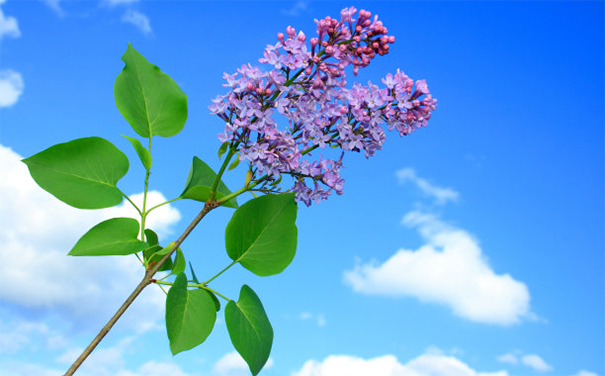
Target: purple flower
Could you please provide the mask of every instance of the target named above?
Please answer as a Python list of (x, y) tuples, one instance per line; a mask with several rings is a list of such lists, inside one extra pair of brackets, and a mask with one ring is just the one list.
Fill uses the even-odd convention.
[[(342, 195), (344, 182), (340, 174), (344, 152), (338, 161), (320, 156), (318, 161), (309, 152), (316, 148), (339, 148), (345, 151), (363, 152), (367, 158), (380, 149), (386, 138), (384, 127), (404, 135), (425, 126), (436, 106), (436, 100), (432, 99), (425, 80), (414, 81), (399, 70), (382, 78), (383, 88), (369, 82), (366, 86), (355, 82), (350, 89), (346, 87), (346, 67), (351, 65), (354, 76), (377, 56), (387, 54), (395, 38), (387, 35), (387, 30), (379, 19), (368, 11), (351, 8), (342, 9), (340, 21), (329, 17), (316, 21), (317, 37), (309, 40), (309, 47), (305, 34), (289, 26), (285, 34), (279, 33), (277, 43), (266, 47), (259, 62), (264, 65), (263, 69), (249, 64), (241, 66), (235, 74), (223, 74), (230, 92), (212, 100), (209, 111), (227, 122), (219, 140), (237, 148), (242, 161), (247, 160), (254, 172), (253, 180), (263, 176), (265, 187), (286, 175), (293, 177), (293, 184), (288, 190), (295, 192), (295, 199), (309, 205), (325, 200), (333, 191)], [(265, 189), (274, 193), (279, 186)]]

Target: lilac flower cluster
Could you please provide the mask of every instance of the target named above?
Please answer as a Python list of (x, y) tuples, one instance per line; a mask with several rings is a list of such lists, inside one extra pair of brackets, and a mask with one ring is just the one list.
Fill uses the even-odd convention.
[[(414, 81), (398, 70), (395, 75), (389, 74), (382, 80), (383, 88), (368, 82), (367, 86), (356, 83), (350, 88), (346, 87), (345, 67), (352, 66), (354, 76), (378, 55), (386, 55), (395, 37), (387, 35), (387, 28), (368, 11), (360, 10), (355, 21), (356, 8), (350, 7), (342, 10), (340, 20), (327, 17), (316, 22), (318, 35), (307, 42), (305, 34), (288, 25), (285, 35), (279, 32), (277, 44), (267, 46), (259, 62), (270, 67), (265, 71), (249, 64), (243, 66), (233, 74), (224, 73), (225, 85), (231, 89), (227, 94), (217, 96), (209, 107), (212, 114), (217, 115), (226, 122), (224, 133), (219, 135), (220, 141), (238, 150), (240, 160), (248, 160), (254, 177), (265, 176), (264, 183), (276, 183), (285, 174), (293, 177), (294, 184), (290, 189), (296, 193), (296, 199), (308, 205), (326, 199), (333, 191), (342, 195), (344, 181), (340, 175), (344, 151), (364, 152), (368, 158), (381, 148), (386, 136), (382, 125), (386, 124), (388, 131), (395, 130), (402, 136), (426, 125), (436, 105), (424, 80)], [(327, 147), (343, 150), (338, 159), (308, 159), (312, 150)], [(280, 129), (276, 119), (279, 114), (284, 124)]]

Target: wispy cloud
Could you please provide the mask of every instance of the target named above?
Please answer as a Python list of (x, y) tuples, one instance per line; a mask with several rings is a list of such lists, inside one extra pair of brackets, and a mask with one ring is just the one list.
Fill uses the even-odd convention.
[(286, 9), (282, 9), (283, 14), (295, 17), (300, 15), (300, 14), (308, 9), (309, 1), (305, 0), (298, 0), (293, 2), (292, 1), (292, 6), (290, 8)]
[(314, 314), (310, 312), (303, 312), (298, 316), (300, 320), (307, 321), (315, 321), (319, 327), (323, 327), (327, 324), (327, 320), (323, 314)]
[(524, 365), (531, 368), (536, 371), (545, 372), (552, 371), (553, 367), (544, 361), (539, 355), (533, 354), (522, 355), (522, 351), (516, 351), (517, 354), (510, 352), (503, 355), (497, 357), (496, 359), (501, 362), (515, 365), (520, 364)]
[(598, 374), (584, 370), (580, 370), (579, 372), (571, 376), (599, 376)]
[(505, 363), (514, 364), (518, 364), (518, 359), (516, 355), (512, 353), (507, 353), (497, 357), (496, 359), (501, 362)]
[(142, 32), (146, 35), (152, 34), (152, 30), (149, 18), (144, 14), (134, 10), (128, 9), (124, 14), (122, 18), (123, 22), (129, 23), (135, 26)]
[(414, 169), (410, 168), (405, 168), (396, 172), (397, 177), (401, 185), (402, 183), (411, 182), (415, 185), (426, 195), (435, 199), (437, 204), (444, 204), (450, 201), (457, 201), (459, 198), (459, 193), (451, 188), (443, 188), (432, 184), (424, 178), (419, 177)]
[(59, 17), (63, 17), (64, 16), (64, 12), (60, 4), (62, 0), (42, 0), (46, 5), (56, 13)]
[(139, 0), (102, 0), (103, 3), (108, 5), (110, 6), (127, 5), (139, 2)]
[(24, 89), (24, 84), (23, 79), (21, 74), (9, 69), (4, 70), (0, 70), (0, 108), (6, 107), (10, 107), (16, 104)]
[[(20, 37), (21, 34), (18, 25), (16, 18), (9, 16), (5, 16), (2, 9), (0, 7), (0, 40), (5, 36), (16, 38)], [(4, 0), (0, 0), (0, 6), (6, 1)]]
[[(21, 74), (20, 73), (10, 69), (0, 69), (0, 108), (11, 107), (17, 103), (24, 89), (24, 82)], [(6, 37), (19, 38), (21, 35), (17, 19), (13, 17), (4, 15), (2, 8), (0, 8), (0, 40)], [(0, 5), (2, 5), (6, 0), (0, 0)]]
[(530, 295), (526, 285), (507, 274), (498, 274), (492, 270), (486, 261), (478, 241), (468, 231), (448, 225), (432, 214), (412, 211), (403, 218), (403, 224), (417, 230), (427, 243), (415, 250), (401, 249), (382, 264), (375, 261), (360, 265), (344, 273), (344, 281), (356, 291), (364, 294), (390, 296), (413, 296), (424, 302), (436, 302), (450, 307), (456, 315), (477, 322), (500, 325), (509, 325), (519, 323), (521, 319), (530, 313), (529, 308)]
[(521, 363), (537, 371), (545, 372), (552, 371), (553, 367), (545, 362), (541, 357), (535, 354), (529, 354), (521, 357)]

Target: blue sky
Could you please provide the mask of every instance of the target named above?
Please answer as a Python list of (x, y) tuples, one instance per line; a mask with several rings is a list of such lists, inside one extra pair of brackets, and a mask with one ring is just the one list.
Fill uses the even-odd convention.
[[(128, 154), (132, 167), (119, 186), (131, 196), (141, 193), (144, 173), (123, 134), (135, 135), (115, 106), (112, 84), (124, 65), (120, 58), (129, 43), (175, 80), (189, 97), (189, 118), (184, 131), (175, 138), (154, 140), (153, 199), (160, 200), (180, 195), (194, 154), (216, 169), (221, 121), (208, 113), (210, 99), (225, 92), (221, 75), (260, 58), (264, 47), (289, 25), (314, 35), (313, 19), (336, 15), (350, 4), (377, 14), (397, 40), (387, 56), (377, 59), (354, 80), (375, 82), (399, 68), (414, 79), (425, 79), (439, 103), (428, 127), (402, 139), (391, 133), (382, 150), (369, 160), (358, 154), (345, 157), (345, 194), (298, 212), (299, 243), (295, 261), (278, 277), (259, 278), (239, 267), (217, 280), (216, 287), (235, 299), (242, 283), (250, 284), (262, 299), (276, 334), (271, 359), (260, 375), (319, 376), (532, 376), (605, 376), (604, 183), (604, 2), (561, 2), (273, 2), (8, 0), (0, 2), (0, 284), (0, 376), (61, 375), (138, 282), (141, 272), (134, 257), (68, 259), (66, 252), (86, 230), (106, 217), (128, 214), (125, 207), (92, 212), (69, 208), (35, 186), (20, 160), (59, 142), (92, 135), (106, 138)], [(116, 375), (237, 376), (247, 374), (229, 341), (223, 318), (205, 344), (172, 358), (163, 323), (163, 292), (149, 288), (77, 374), (95, 376)], [(214, 212), (182, 247), (200, 275), (212, 275), (230, 262), (225, 252), (223, 229), (232, 213), (227, 209)], [(201, 207), (194, 202), (178, 202), (158, 211), (154, 223), (164, 243), (178, 236)], [(224, 181), (232, 188), (242, 185), (244, 169), (235, 169)]]

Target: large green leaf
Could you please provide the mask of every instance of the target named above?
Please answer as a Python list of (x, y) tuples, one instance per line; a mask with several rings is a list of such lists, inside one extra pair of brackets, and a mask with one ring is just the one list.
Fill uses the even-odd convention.
[(293, 193), (276, 195), (265, 195), (249, 201), (237, 209), (226, 228), (226, 247), (229, 257), (257, 275), (266, 276), (277, 274), (284, 270), (290, 263), (295, 256), (297, 241), (297, 228), (295, 224), (297, 209)]
[(122, 178), (128, 170), (129, 164), (127, 157), (109, 141), (98, 137), (91, 137), (78, 139), (68, 142), (55, 145), (24, 160), (28, 167), (31, 175), (38, 185), (62, 201), (74, 207), (82, 209), (97, 209), (115, 206), (122, 201), (122, 193), (116, 186), (118, 180)]
[[(206, 202), (210, 196), (213, 185), (217, 177), (217, 175), (207, 164), (197, 157), (194, 157), (185, 188), (181, 196), (182, 198), (191, 199), (202, 202)], [(222, 181), (219, 181), (216, 194), (214, 199), (220, 199), (232, 193), (231, 192)], [(222, 204), (225, 206), (235, 208), (239, 205), (237, 205), (236, 197)]]
[(168, 137), (175, 135), (181, 131), (184, 126), (188, 115), (187, 102), (187, 96), (169, 76), (164, 73), (156, 66), (150, 63), (129, 44), (127, 50), (122, 57), (125, 66), (115, 81), (114, 94), (117, 106), (123, 116), (137, 133), (143, 137), (150, 137), (154, 135)]
[(151, 169), (152, 163), (152, 159), (150, 153), (141, 143), (138, 139), (133, 138), (123, 135), (132, 145), (134, 148), (145, 169), (148, 171)]
[(230, 338), (234, 346), (238, 352), (247, 363), (253, 375), (258, 374), (268, 360), (272, 346), (273, 336), (273, 330), (260, 300), (253, 290), (245, 284), (241, 289), (239, 298), (237, 302), (229, 301), (225, 309), (225, 319)]
[(137, 239), (137, 237), (140, 227), (137, 220), (130, 218), (114, 218), (100, 223), (95, 226), (86, 233), (80, 239), (69, 253), (69, 255), (76, 256), (92, 256), (115, 255), (126, 255), (138, 252), (148, 247), (148, 244)]
[(204, 342), (212, 330), (216, 319), (216, 313), (215, 306), (210, 296), (202, 290), (187, 290), (187, 278), (185, 274), (181, 272), (176, 278), (168, 293), (166, 300), (166, 326), (171, 350), (173, 354), (190, 349)]

